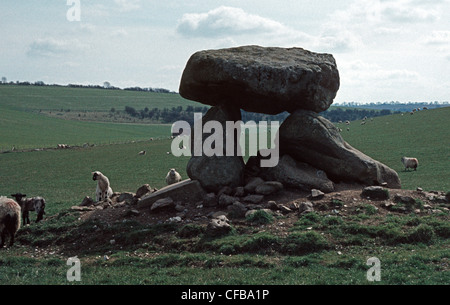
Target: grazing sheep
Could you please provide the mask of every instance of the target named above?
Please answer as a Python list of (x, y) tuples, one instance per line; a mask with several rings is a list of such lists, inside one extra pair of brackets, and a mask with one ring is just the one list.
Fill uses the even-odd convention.
[(96, 172), (92, 172), (94, 181), (98, 181), (96, 191), (96, 201), (103, 201), (111, 197), (113, 194), (112, 188), (110, 187), (110, 183), (108, 178), (100, 172), (98, 171), (94, 171)]
[(141, 155), (145, 155), (146, 153), (145, 149), (144, 151), (141, 151), (137, 154)]
[(416, 172), (416, 169), (419, 163), (417, 159), (416, 158), (402, 157), (401, 160), (405, 167), (405, 172), (407, 169), (408, 168), (413, 168)]
[(26, 194), (17, 193), (15, 194), (11, 194), (12, 197), (16, 199), (17, 203), (20, 205), (22, 213), (22, 220), (24, 225), (30, 224), (29, 211), (35, 211), (37, 214), (36, 223), (42, 220), (45, 213), (45, 206), (46, 202), (44, 198), (40, 197), (26, 198)]
[(181, 175), (173, 168), (171, 168), (166, 177), (166, 181), (168, 185), (170, 185), (181, 181), (182, 179)]
[(0, 199), (0, 249), (4, 246), (6, 239), (7, 235), (9, 235), (9, 246), (13, 245), (16, 232), (20, 229), (20, 219), (21, 209), (19, 204), (13, 200), (3, 196), (1, 196)]

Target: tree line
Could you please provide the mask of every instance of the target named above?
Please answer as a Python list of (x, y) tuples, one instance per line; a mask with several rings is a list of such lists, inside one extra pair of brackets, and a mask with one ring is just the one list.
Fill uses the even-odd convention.
[[(194, 118), (194, 113), (202, 113), (203, 115), (208, 111), (209, 107), (205, 106), (188, 106), (184, 108), (181, 106), (161, 109), (157, 108), (150, 109), (147, 107), (141, 110), (138, 110), (130, 106), (125, 106), (124, 112), (134, 118), (141, 119), (149, 119), (163, 123), (172, 123), (176, 121), (186, 121), (190, 124), (193, 124)], [(352, 108), (350, 109), (334, 108), (323, 112), (319, 114), (332, 122), (360, 120), (366, 117), (368, 118), (380, 116), (389, 115), (393, 113), (391, 110), (385, 109), (380, 111), (367, 109), (358, 109)], [(277, 121), (282, 122), (289, 116), (289, 112), (283, 112), (279, 114), (273, 115), (251, 112), (241, 110), (242, 122), (255, 121), (253, 122), (266, 121)], [(116, 112), (113, 107), (110, 112)]]

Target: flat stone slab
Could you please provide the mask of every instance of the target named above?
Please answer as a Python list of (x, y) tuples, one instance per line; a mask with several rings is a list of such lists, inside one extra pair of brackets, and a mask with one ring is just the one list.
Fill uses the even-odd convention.
[(169, 197), (173, 199), (173, 201), (178, 201), (194, 203), (202, 200), (206, 194), (200, 184), (197, 180), (186, 179), (180, 182), (162, 188), (156, 192), (146, 195), (139, 200), (138, 207), (141, 208), (152, 207), (153, 203), (160, 199)]
[(288, 48), (249, 46), (243, 46), (234, 48), (199, 51), (192, 55), (187, 64), (183, 73), (179, 90), (180, 95), (187, 99), (214, 106), (223, 105), (233, 105), (246, 111), (272, 114), (276, 114), (285, 111), (292, 112), (297, 109), (304, 109), (319, 112), (325, 111), (332, 104), (340, 85), (339, 75), (334, 57), (330, 54), (315, 53), (301, 48)]

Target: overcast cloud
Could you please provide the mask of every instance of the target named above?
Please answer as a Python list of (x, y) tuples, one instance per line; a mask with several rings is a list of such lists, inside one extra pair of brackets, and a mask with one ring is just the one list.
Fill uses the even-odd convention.
[(262, 0), (230, 1), (204, 0), (187, 2), (170, 0), (162, 1), (124, 0), (81, 0), (81, 21), (67, 21), (66, 14), (69, 7), (65, 1), (44, 0), (38, 3), (9, 0), (3, 0), (0, 6), (0, 34), (2, 38), (0, 64), (0, 74), (10, 81), (40, 81), (62, 84), (74, 83), (99, 84), (108, 81), (115, 86), (162, 87), (177, 91), (184, 66), (191, 55), (198, 50), (256, 44), (264, 46), (301, 47), (312, 51), (332, 53), (336, 59), (342, 83), (335, 101), (375, 102), (380, 101), (450, 101), (450, 0), (370, 0), (314, 1), (288, 0), (282, 1)]

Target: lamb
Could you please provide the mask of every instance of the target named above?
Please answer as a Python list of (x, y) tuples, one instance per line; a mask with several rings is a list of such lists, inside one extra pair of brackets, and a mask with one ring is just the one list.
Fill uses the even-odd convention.
[(20, 226), (20, 219), (21, 209), (19, 204), (13, 200), (3, 196), (1, 196), (0, 199), (0, 248), (3, 248), (6, 240), (7, 235), (9, 235), (9, 246), (11, 247), (14, 243), (15, 234), (19, 230)]
[(168, 185), (170, 185), (181, 181), (182, 179), (181, 175), (173, 168), (171, 168), (166, 177), (166, 181)]
[(24, 225), (30, 224), (29, 211), (35, 211), (37, 214), (36, 223), (42, 220), (45, 213), (45, 208), (46, 202), (44, 198), (38, 196), (31, 198), (26, 198), (26, 194), (17, 193), (15, 194), (11, 194), (12, 197), (16, 199), (17, 203), (20, 205), (22, 213), (22, 220)]
[(100, 172), (98, 171), (94, 171), (96, 172), (92, 172), (94, 181), (98, 180), (96, 191), (96, 201), (103, 201), (111, 197), (112, 197), (113, 193), (111, 186), (110, 188), (110, 183), (108, 178)]
[(413, 168), (415, 172), (418, 165), (419, 164), (418, 159), (415, 158), (403, 157), (402, 156), (401, 161), (405, 166), (405, 170), (406, 172), (407, 168)]

